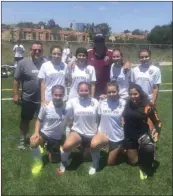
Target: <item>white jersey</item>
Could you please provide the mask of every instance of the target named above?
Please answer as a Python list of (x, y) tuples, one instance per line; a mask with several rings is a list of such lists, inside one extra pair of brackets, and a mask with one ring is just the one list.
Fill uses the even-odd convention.
[(98, 108), (98, 102), (95, 98), (89, 97), (89, 98), (85, 100), (86, 99), (75, 98), (68, 100), (67, 105), (67, 111), (68, 117), (73, 118), (73, 125), (71, 129), (87, 137), (93, 137), (97, 132), (97, 126)]
[(48, 62), (43, 63), (40, 70), (38, 74), (38, 78), (44, 79), (45, 81), (46, 88), (45, 91), (45, 100), (48, 101), (52, 100), (52, 95), (51, 90), (53, 86), (57, 85), (61, 85), (65, 87), (65, 78), (67, 77), (68, 73), (67, 66), (66, 64), (62, 62), (58, 65), (53, 65), (51, 61), (46, 61)]
[(124, 139), (124, 132), (122, 124), (122, 114), (124, 110), (126, 102), (125, 100), (121, 99), (114, 101), (107, 99), (103, 100), (102, 99), (99, 103), (99, 107), (98, 112), (100, 116), (101, 117), (99, 126), (98, 131), (103, 133), (108, 137), (110, 141), (116, 142), (120, 141)]
[(15, 53), (15, 57), (23, 57), (23, 52), (24, 54), (25, 50), (24, 46), (20, 44), (19, 46), (16, 44), (13, 49), (13, 50)]
[(152, 100), (153, 93), (153, 89), (154, 85), (162, 83), (161, 82), (161, 73), (159, 68), (153, 65), (148, 66), (150, 67), (145, 67), (141, 65), (132, 69), (131, 80), (133, 82), (139, 85), (140, 85), (144, 92), (148, 95), (150, 100)]
[(131, 73), (130, 69), (126, 74), (123, 72), (124, 68), (122, 67), (116, 67), (113, 62), (113, 64), (111, 65), (110, 74), (110, 80), (112, 81), (116, 81), (118, 83), (119, 87), (119, 92), (120, 98), (127, 99), (128, 97), (128, 91), (130, 79)]
[(96, 77), (95, 68), (93, 66), (89, 65), (86, 66), (81, 68), (79, 66), (75, 65), (74, 69), (69, 69), (69, 73), (71, 78), (71, 85), (69, 95), (69, 99), (73, 98), (78, 97), (78, 93), (77, 91), (78, 85), (79, 83), (84, 81), (89, 83), (94, 82), (96, 81)]
[(62, 58), (62, 62), (67, 63), (68, 56), (70, 55), (70, 49), (69, 48), (65, 48), (63, 49)]
[(60, 108), (55, 108), (55, 107), (52, 101), (50, 101), (48, 105), (42, 105), (38, 116), (38, 120), (39, 118), (41, 122), (41, 129), (40, 131), (50, 138), (59, 140), (61, 139), (63, 134), (65, 130), (65, 128), (67, 124), (67, 120), (66, 111), (64, 107)]

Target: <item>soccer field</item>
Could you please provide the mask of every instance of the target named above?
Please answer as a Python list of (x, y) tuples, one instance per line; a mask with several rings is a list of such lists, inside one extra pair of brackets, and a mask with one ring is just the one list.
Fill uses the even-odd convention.
[[(101, 162), (100, 164), (102, 169), (94, 176), (88, 176), (88, 169), (90, 165), (89, 161), (81, 163), (80, 158), (77, 153), (73, 153), (74, 159), (68, 171), (62, 175), (56, 175), (56, 169), (58, 165), (49, 163), (45, 165), (41, 174), (36, 177), (32, 176), (31, 171), (31, 167), (33, 159), (28, 147), (28, 149), (24, 151), (19, 151), (17, 147), (19, 139), (19, 128), (18, 128), (20, 117), (20, 106), (15, 105), (11, 100), (3, 100), (1, 105), (2, 109), (2, 135), (1, 133), (2, 141), (2, 195), (172, 195), (172, 91), (163, 91), (159, 93), (157, 105), (158, 112), (163, 124), (163, 127), (157, 147), (157, 160), (161, 163), (153, 177), (143, 181), (140, 180), (138, 167), (133, 167), (124, 162), (112, 167), (104, 165), (105, 161), (105, 156), (102, 152)], [(162, 77), (162, 81), (163, 83), (160, 88), (162, 90), (172, 90), (172, 66), (161, 67)], [(12, 91), (3, 89), (12, 89), (12, 81), (11, 77), (6, 79), (2, 79), (2, 92), (1, 91), (2, 98), (12, 98)], [(33, 122), (30, 128), (30, 136), (33, 131)]]

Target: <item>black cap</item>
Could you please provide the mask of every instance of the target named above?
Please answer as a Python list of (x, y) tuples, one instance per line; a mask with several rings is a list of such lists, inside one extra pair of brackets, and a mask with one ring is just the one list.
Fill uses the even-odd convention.
[(102, 33), (98, 33), (96, 34), (95, 34), (94, 38), (94, 42), (104, 42), (105, 40), (105, 38), (103, 34)]

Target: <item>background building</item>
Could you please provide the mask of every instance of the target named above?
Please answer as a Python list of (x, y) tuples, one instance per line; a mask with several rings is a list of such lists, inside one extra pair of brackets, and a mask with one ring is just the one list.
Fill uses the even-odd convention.
[(72, 23), (72, 29), (75, 31), (83, 32), (84, 31), (85, 23)]

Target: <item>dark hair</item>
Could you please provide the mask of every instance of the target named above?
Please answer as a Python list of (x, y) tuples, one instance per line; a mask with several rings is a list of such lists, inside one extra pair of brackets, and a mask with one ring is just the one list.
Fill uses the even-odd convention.
[(51, 45), (50, 51), (50, 55), (55, 48), (61, 49), (60, 50), (62, 54), (62, 47), (57, 45), (53, 45), (52, 47)]
[(88, 53), (86, 48), (82, 47), (78, 47), (80, 48), (77, 48), (76, 53), (76, 58), (79, 53), (84, 53), (88, 58)]
[(37, 45), (41, 45), (43, 48), (43, 44), (39, 41), (35, 41), (31, 44), (33, 45), (36, 44)]
[(146, 52), (150, 55), (148, 56), (151, 57), (151, 52), (148, 48), (144, 48), (140, 50), (138, 56), (140, 57), (141, 52)]
[(134, 88), (135, 90), (136, 88), (136, 90), (140, 95), (141, 101), (144, 105), (149, 103), (148, 95), (144, 92), (140, 85), (134, 83), (130, 83), (129, 88), (129, 93), (130, 91), (130, 90)]
[(116, 87), (116, 88), (119, 93), (119, 86), (117, 82), (116, 81), (112, 81), (108, 83), (107, 82), (106, 89), (107, 91), (108, 87), (112, 86)]
[(83, 81), (79, 83), (78, 86), (78, 92), (80, 87), (80, 86), (84, 84), (88, 86), (90, 92), (91, 86), (88, 82)]
[(52, 87), (51, 92), (53, 96), (54, 91), (57, 89), (63, 90), (62, 91), (64, 95), (65, 91), (65, 88), (61, 85), (56, 85)]
[(112, 52), (118, 51), (120, 54), (122, 58), (123, 56), (123, 54), (120, 49), (116, 48), (112, 50), (114, 51)]

